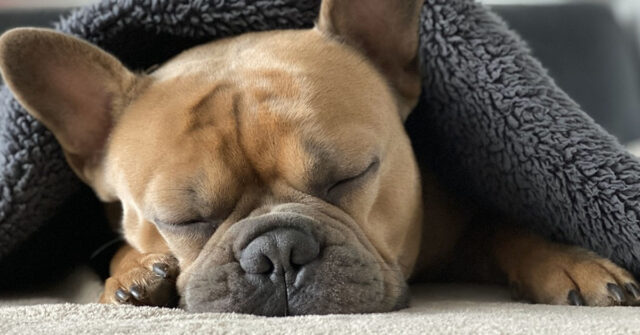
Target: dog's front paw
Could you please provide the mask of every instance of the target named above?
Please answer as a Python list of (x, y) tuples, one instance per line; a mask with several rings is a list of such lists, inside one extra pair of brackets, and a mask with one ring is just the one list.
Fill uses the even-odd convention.
[(554, 250), (545, 250), (535, 257), (520, 264), (518, 271), (509, 276), (510, 283), (514, 297), (530, 300), (537, 303), (600, 306), (625, 305), (636, 304), (640, 303), (640, 290), (637, 283), (631, 274), (610, 261), (584, 249), (575, 247), (559, 246)]
[(171, 255), (156, 253), (148, 253), (139, 256), (125, 268), (114, 274), (106, 281), (104, 291), (100, 298), (101, 303), (140, 305), (159, 306), (172, 306), (176, 304), (177, 300), (177, 296), (175, 284), (177, 276), (179, 272), (178, 261)]

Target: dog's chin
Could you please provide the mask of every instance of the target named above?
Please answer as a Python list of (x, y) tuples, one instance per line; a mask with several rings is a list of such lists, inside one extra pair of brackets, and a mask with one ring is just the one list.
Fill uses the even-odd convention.
[(334, 245), (326, 248), (322, 258), (310, 264), (295, 274), (275, 274), (268, 276), (246, 274), (237, 261), (219, 265), (212, 265), (210, 271), (193, 273), (182, 293), (181, 306), (190, 312), (232, 312), (271, 316), (318, 314), (338, 314), (384, 312), (407, 307), (407, 287), (404, 281), (389, 279), (374, 258), (367, 255), (349, 246)]
[[(352, 230), (334, 222), (320, 222), (295, 213), (268, 215), (272, 219), (236, 223), (214, 247), (206, 246), (189, 270), (182, 273), (178, 287), (181, 297), (181, 307), (191, 312), (232, 312), (271, 316), (318, 314), (339, 314), (385, 312), (406, 307), (408, 302), (407, 286), (403, 275), (397, 266), (391, 266), (383, 262), (358, 240)], [(238, 260), (248, 244), (237, 241), (253, 240), (262, 234), (269, 234), (274, 216), (285, 222), (295, 222), (291, 226), (315, 237), (319, 245), (319, 251), (313, 260), (301, 266), (290, 268), (286, 271), (269, 271), (257, 274), (247, 270), (247, 266)]]

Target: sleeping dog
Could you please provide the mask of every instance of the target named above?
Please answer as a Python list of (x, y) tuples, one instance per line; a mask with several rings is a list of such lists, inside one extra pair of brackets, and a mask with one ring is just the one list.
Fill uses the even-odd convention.
[(398, 309), (408, 305), (407, 283), (411, 280), (463, 280), (510, 284), (516, 297), (539, 303), (605, 306), (637, 303), (640, 290), (629, 272), (583, 248), (553, 243), (461, 202), (441, 188), (430, 172), (418, 167), (403, 123), (418, 100), (421, 80), (417, 55), (420, 0), (324, 0), (317, 23), (312, 29), (253, 33), (215, 41), (185, 51), (149, 73), (132, 73), (110, 54), (79, 39), (44, 29), (14, 29), (0, 37), (0, 71), (18, 101), (56, 136), (72, 169), (104, 201), (121, 205), (121, 228), (127, 244), (114, 255), (101, 303), (165, 306), (176, 304), (190, 311), (234, 312), (273, 315), (380, 312)]

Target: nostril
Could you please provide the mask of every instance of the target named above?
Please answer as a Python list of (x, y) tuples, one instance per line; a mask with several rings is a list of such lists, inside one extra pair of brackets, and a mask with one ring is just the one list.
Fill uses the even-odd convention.
[(255, 274), (267, 274), (272, 272), (275, 266), (272, 259), (268, 256), (269, 252), (265, 252), (264, 248), (269, 248), (270, 242), (265, 236), (261, 236), (250, 243), (243, 251), (239, 261), (241, 267), (246, 273)]
[(279, 275), (285, 272), (293, 271), (298, 272), (302, 267), (316, 259), (319, 255), (320, 251), (320, 247), (318, 242), (312, 235), (295, 229), (287, 228), (279, 228), (267, 232), (259, 236), (250, 242), (241, 252), (239, 259), (240, 266), (246, 273), (253, 274), (268, 274), (273, 273)]
[(298, 268), (307, 264), (311, 262), (317, 258), (319, 254), (319, 244), (314, 238), (310, 238), (291, 248), (290, 258), (290, 263), (294, 268), (297, 267)]
[(251, 273), (260, 274), (264, 274), (271, 273), (275, 267), (269, 258), (263, 255), (259, 255), (255, 260), (248, 262), (248, 265), (254, 267), (249, 269), (251, 271), (244, 270)]

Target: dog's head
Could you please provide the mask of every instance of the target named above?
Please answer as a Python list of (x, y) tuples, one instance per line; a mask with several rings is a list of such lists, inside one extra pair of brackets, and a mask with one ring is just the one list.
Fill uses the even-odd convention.
[(418, 99), (421, 83), (417, 67), (418, 17), (422, 1), (365, 0), (325, 0), (316, 27), (309, 30), (251, 33), (210, 43), (183, 52), (150, 74), (133, 74), (111, 55), (78, 39), (47, 30), (19, 29), (6, 33), (0, 41), (0, 70), (19, 101), (54, 133), (74, 171), (105, 201), (121, 201), (123, 208), (123, 229), (128, 242), (142, 252), (169, 251), (179, 259), (181, 271), (177, 284), (185, 308), (195, 311), (233, 311), (268, 315), (388, 311), (406, 304), (406, 280), (412, 271), (420, 244), (421, 202), (418, 170), (402, 123)]

